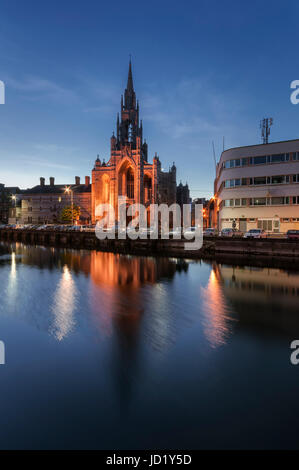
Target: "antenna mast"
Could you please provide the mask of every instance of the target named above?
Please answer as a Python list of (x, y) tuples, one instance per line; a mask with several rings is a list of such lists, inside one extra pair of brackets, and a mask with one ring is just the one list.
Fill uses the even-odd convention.
[(268, 138), (270, 134), (270, 128), (273, 124), (273, 118), (264, 118), (264, 119), (260, 121), (260, 123), (261, 135), (263, 144), (268, 144)]
[(217, 168), (216, 159), (215, 152), (214, 141), (212, 141), (213, 153), (214, 162), (215, 166), (215, 173), (217, 172)]

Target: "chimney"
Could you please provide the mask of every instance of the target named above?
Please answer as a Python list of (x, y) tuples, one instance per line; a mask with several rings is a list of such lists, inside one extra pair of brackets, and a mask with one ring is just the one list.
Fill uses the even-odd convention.
[(45, 178), (44, 177), (40, 177), (40, 186), (45, 186)]
[(85, 186), (89, 186), (90, 184), (90, 177), (89, 176), (85, 176)]
[(75, 183), (76, 185), (80, 185), (80, 178), (81, 177), (77, 176), (75, 178)]
[(49, 178), (50, 182), (50, 186), (54, 186), (55, 178), (53, 177), (51, 177)]

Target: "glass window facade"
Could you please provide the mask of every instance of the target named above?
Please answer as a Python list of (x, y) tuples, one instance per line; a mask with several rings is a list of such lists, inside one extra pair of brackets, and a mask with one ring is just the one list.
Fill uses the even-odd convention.
[[(286, 162), (290, 160), (290, 153), (283, 153), (281, 154), (265, 155), (261, 156), (240, 158), (228, 160), (223, 163), (222, 168), (233, 168), (242, 166), (253, 165), (263, 165), (273, 163), (279, 163)], [(299, 160), (299, 152), (294, 152), (292, 159), (295, 160)]]

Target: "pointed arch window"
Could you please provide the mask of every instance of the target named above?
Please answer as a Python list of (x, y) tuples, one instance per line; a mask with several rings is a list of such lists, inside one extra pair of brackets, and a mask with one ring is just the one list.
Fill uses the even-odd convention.
[(129, 142), (133, 142), (133, 125), (134, 124), (130, 123), (128, 129), (128, 140)]
[(129, 199), (133, 199), (134, 197), (134, 174), (131, 168), (129, 168), (127, 172), (127, 196)]

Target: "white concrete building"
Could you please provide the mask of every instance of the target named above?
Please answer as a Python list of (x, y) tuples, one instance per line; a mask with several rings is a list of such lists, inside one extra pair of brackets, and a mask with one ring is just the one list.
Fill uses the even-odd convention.
[(243, 231), (253, 228), (262, 228), (268, 232), (285, 232), (290, 229), (299, 229), (299, 140), (292, 140), (273, 143), (234, 148), (223, 151), (217, 167), (217, 175), (215, 181), (215, 207), (216, 213), (214, 219), (219, 229), (232, 226), (235, 219), (236, 227)]

